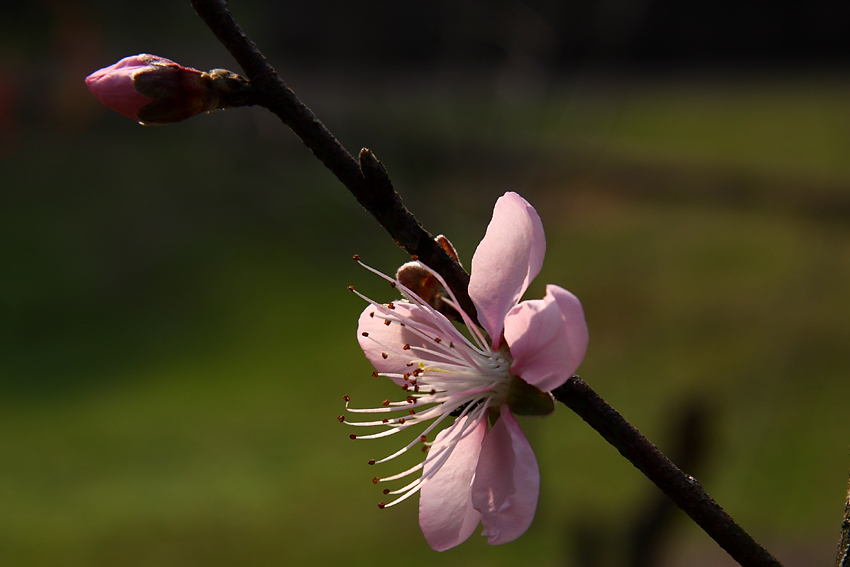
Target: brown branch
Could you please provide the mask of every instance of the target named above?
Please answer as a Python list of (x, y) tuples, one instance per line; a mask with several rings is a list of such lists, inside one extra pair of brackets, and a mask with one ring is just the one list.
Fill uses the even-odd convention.
[[(225, 0), (192, 0), (193, 7), (242, 68), (256, 93), (256, 104), (263, 106), (279, 117), (282, 122), (291, 128), (322, 163), (335, 174), (354, 196), (377, 220), (400, 246), (442, 275), (467, 312), (474, 317), (475, 310), (467, 291), (470, 276), (443, 249), (404, 206), (384, 167), (369, 150), (363, 148), (357, 161), (285, 84), (256, 46), (247, 38), (233, 18)], [(557, 399), (575, 411), (672, 499), (744, 567), (780, 566), (779, 562), (755, 542), (706, 494), (695, 479), (683, 473), (578, 377), (575, 376), (553, 393)]]
[(781, 563), (756, 542), (707, 494), (696, 479), (677, 468), (674, 464), (579, 377), (574, 375), (563, 385), (552, 392), (556, 399), (572, 409), (669, 497), (743, 567), (780, 567)]
[(385, 169), (370, 151), (364, 148), (359, 155), (359, 161), (352, 156), (312, 112), (283, 81), (253, 42), (246, 36), (232, 16), (225, 0), (192, 0), (192, 6), (242, 68), (256, 93), (255, 103), (268, 109), (290, 128), (325, 166), (343, 183), (362, 206), (386, 229), (397, 244), (443, 276), (466, 312), (475, 317), (477, 312), (468, 295), (469, 276), (456, 261), (452, 259), (406, 208), (398, 194), (394, 189)]

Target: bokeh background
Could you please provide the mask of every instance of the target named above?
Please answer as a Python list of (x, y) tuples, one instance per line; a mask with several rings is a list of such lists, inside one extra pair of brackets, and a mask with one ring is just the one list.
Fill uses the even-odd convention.
[[(345, 289), (350, 283), (379, 300), (392, 300), (392, 292), (349, 259), (356, 252), (376, 268), (391, 272), (407, 258), (288, 130), (260, 108), (221, 112), (168, 127), (141, 127), (99, 106), (83, 85), (85, 75), (126, 55), (149, 51), (201, 69), (237, 68), (185, 1), (38, 0), (2, 7), (0, 49), (0, 565), (113, 566), (430, 565), (735, 565), (680, 512), (665, 513), (656, 489), (576, 416), (562, 407), (546, 420), (523, 420), (543, 472), (537, 521), (519, 541), (492, 549), (479, 537), (441, 555), (429, 550), (417, 527), (415, 501), (381, 512), (375, 472), (366, 461), (394, 450), (393, 443), (353, 442), (338, 421), (344, 393), (365, 407), (391, 396), (389, 385), (373, 380), (353, 334), (362, 303)], [(538, 208), (548, 235), (547, 263), (528, 295), (539, 298), (547, 281), (569, 288), (583, 300), (592, 336), (581, 375), (620, 412), (697, 478), (734, 517), (789, 567), (829, 563), (835, 553), (847, 485), (850, 313), (850, 4), (838, 0), (797, 3), (647, 0), (460, 0), (431, 2), (234, 0), (231, 9), (290, 85), (353, 153), (367, 145), (383, 160), (406, 202), (430, 231), (450, 235), (467, 266), (499, 194), (518, 190)]]

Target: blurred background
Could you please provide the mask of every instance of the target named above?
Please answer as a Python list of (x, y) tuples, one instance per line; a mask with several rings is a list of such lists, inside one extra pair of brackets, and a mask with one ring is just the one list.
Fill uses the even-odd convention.
[[(430, 550), (418, 530), (415, 501), (381, 512), (372, 476), (396, 472), (393, 463), (378, 472), (365, 462), (393, 451), (396, 443), (352, 442), (337, 420), (346, 393), (359, 406), (371, 406), (395, 391), (374, 379), (353, 335), (362, 303), (345, 289), (352, 284), (378, 300), (393, 300), (391, 290), (349, 260), (353, 253), (388, 273), (407, 258), (288, 130), (261, 108), (221, 112), (168, 127), (140, 127), (100, 106), (84, 87), (84, 76), (129, 54), (151, 52), (200, 69), (236, 66), (185, 1), (69, 0), (36, 0), (2, 8), (0, 52), (0, 564), (19, 566), (369, 565), (394, 559), (409, 565), (652, 565), (729, 566), (735, 563), (680, 512), (666, 510), (657, 490), (575, 415), (561, 406), (549, 419), (522, 421), (540, 462), (543, 483), (537, 518), (525, 537), (494, 549), (477, 536), (443, 555)], [(547, 231), (548, 258), (528, 297), (541, 297), (546, 283), (558, 283), (583, 299), (592, 339), (580, 374), (607, 400), (701, 483), (732, 516), (789, 567), (829, 563), (835, 554), (847, 485), (850, 312), (850, 4), (839, 0), (801, 3), (646, 0), (460, 0), (431, 2), (234, 0), (230, 7), (286, 81), (354, 154), (366, 145), (384, 162), (404, 200), (431, 232), (449, 235), (467, 266), (499, 194), (518, 190), (538, 208)]]

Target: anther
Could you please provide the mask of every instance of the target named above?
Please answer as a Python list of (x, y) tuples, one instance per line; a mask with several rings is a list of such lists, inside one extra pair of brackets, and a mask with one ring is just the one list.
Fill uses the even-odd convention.
[(427, 441), (427, 437), (425, 435), (421, 435), (423, 436), (420, 436), (420, 441), (424, 443)]
[(393, 310), (395, 309), (394, 303), (392, 302), (390, 302), (386, 305), (388, 309)]
[(350, 439), (355, 440), (356, 440), (357, 437), (356, 434), (350, 434)]
[(393, 282), (390, 282), (390, 286), (393, 288), (396, 288), (397, 285), (395, 281), (391, 281)]
[(411, 404), (413, 404), (416, 402), (416, 398), (412, 396), (408, 396), (406, 399), (407, 402)]
[(389, 419), (385, 418), (383, 420), (382, 418), (382, 423), (386, 424), (387, 423), (389, 422)]
[(414, 261), (418, 261), (419, 259), (418, 255), (415, 255), (415, 254), (411, 256), (411, 260)]
[(415, 410), (411, 409), (409, 411), (410, 416), (411, 415), (415, 415)]
[(385, 408), (386, 407), (390, 405), (390, 401), (391, 400), (387, 399), (382, 402), (382, 404)]
[(384, 509), (386, 505), (384, 502), (380, 502), (378, 505), (378, 506), (380, 509)]
[(374, 477), (372, 480), (372, 482), (377, 485), (380, 480), (378, 477)]
[(391, 325), (391, 321), (388, 319), (387, 318), (384, 322), (384, 323), (386, 326), (390, 326)]
[(368, 462), (369, 465), (374, 465), (376, 463), (375, 459), (370, 459)]
[(363, 332), (362, 331), (361, 336), (366, 337), (370, 336), (368, 332)]
[(403, 350), (410, 350), (410, 348), (411, 348), (409, 344), (406, 344), (403, 346)]
[(437, 337), (435, 337), (434, 340), (436, 343), (441, 343), (442, 339), (443, 338)]
[(345, 402), (349, 402), (350, 401), (350, 397), (348, 395), (344, 395), (343, 398)]
[(382, 357), (383, 359), (387, 359), (388, 358), (388, 354), (386, 353), (382, 353)]
[(405, 418), (402, 418), (398, 419), (398, 424), (404, 424), (405, 422)]
[(338, 421), (342, 423), (343, 422), (345, 421), (345, 416), (341, 415), (337, 417)]
[(353, 260), (356, 261), (360, 261), (360, 257), (359, 254), (354, 254), (353, 256)]
[(408, 391), (409, 387), (409, 384), (406, 383), (401, 386), (404, 391)]
[(389, 494), (390, 490), (389, 489), (385, 489), (382, 491), (385, 495)]
[(369, 316), (373, 318), (375, 316), (375, 312), (373, 311), (371, 312), (370, 312)]
[(371, 375), (374, 379), (375, 378), (379, 377), (379, 373), (377, 371), (373, 371)]
[(353, 292), (355, 291), (355, 287), (350, 285), (349, 284), (348, 289), (349, 291)]

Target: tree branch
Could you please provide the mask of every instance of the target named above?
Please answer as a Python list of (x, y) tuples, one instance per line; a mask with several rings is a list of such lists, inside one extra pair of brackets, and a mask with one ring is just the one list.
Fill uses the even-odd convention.
[(681, 471), (674, 464), (579, 377), (574, 375), (563, 385), (552, 392), (556, 399), (572, 409), (669, 497), (743, 567), (780, 567), (781, 563), (756, 542), (708, 495), (695, 478)]
[(292, 130), (323, 164), (343, 183), (362, 206), (384, 227), (399, 246), (442, 275), (466, 312), (475, 318), (476, 310), (468, 295), (469, 275), (434, 239), (405, 207), (400, 196), (394, 189), (385, 169), (372, 152), (364, 148), (357, 161), (284, 82), (253, 42), (249, 40), (233, 17), (225, 0), (192, 0), (192, 6), (242, 68), (256, 92), (256, 104), (267, 108)]
[[(475, 309), (468, 294), (469, 275), (443, 249), (404, 206), (400, 197), (393, 187), (384, 167), (369, 150), (364, 148), (357, 161), (285, 84), (255, 45), (248, 39), (232, 16), (225, 0), (192, 0), (193, 7), (242, 68), (256, 92), (256, 104), (263, 106), (279, 117), (282, 122), (291, 128), (322, 163), (335, 175), (390, 234), (397, 244), (442, 275), (466, 312), (475, 318)], [(574, 376), (565, 384), (553, 392), (556, 398), (576, 412), (662, 490), (744, 567), (782, 566), (779, 562), (760, 546), (729, 517), (705, 492), (694, 478), (681, 472), (664, 455), (578, 377)]]

